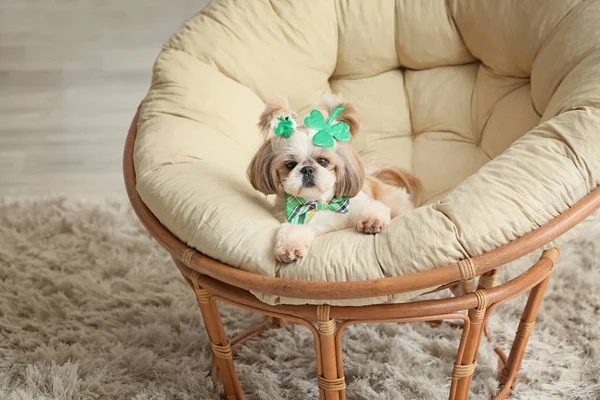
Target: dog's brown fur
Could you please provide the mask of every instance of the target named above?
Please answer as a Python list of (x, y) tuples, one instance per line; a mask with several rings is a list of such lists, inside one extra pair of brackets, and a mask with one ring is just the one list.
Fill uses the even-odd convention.
[(266, 138), (271, 130), (270, 122), (273, 118), (291, 116), (295, 116), (296, 114), (290, 107), (287, 98), (273, 98), (265, 104), (265, 108), (259, 118), (257, 125), (265, 138)]
[(366, 177), (362, 190), (373, 198), (387, 205), (391, 210), (392, 219), (393, 218), (406, 212), (406, 210), (400, 209), (396, 206), (401, 202), (394, 201), (397, 188), (404, 188), (410, 196), (415, 207), (420, 206), (422, 191), (422, 186), (421, 182), (417, 177), (406, 171), (400, 168), (394, 167), (385, 167)]

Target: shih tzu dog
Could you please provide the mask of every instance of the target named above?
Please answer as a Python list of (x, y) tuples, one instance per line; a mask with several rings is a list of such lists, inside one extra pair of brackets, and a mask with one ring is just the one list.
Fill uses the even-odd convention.
[(253, 187), (265, 195), (276, 194), (275, 212), (282, 222), (277, 232), (274, 249), (275, 258), (279, 261), (290, 263), (306, 255), (314, 238), (332, 231), (353, 228), (367, 234), (377, 234), (386, 228), (392, 218), (412, 210), (418, 204), (421, 187), (420, 181), (414, 176), (398, 168), (390, 167), (381, 168), (367, 174), (360, 158), (349, 142), (359, 131), (359, 122), (356, 109), (350, 104), (342, 103), (336, 95), (330, 95), (324, 99), (323, 106), (310, 112), (301, 125), (296, 122), (296, 113), (290, 109), (286, 100), (274, 99), (267, 104), (257, 124), (266, 138), (248, 167), (248, 177)]

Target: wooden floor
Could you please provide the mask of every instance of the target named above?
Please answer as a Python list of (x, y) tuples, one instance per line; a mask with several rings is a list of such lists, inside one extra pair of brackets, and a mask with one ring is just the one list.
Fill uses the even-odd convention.
[(0, 0), (0, 195), (63, 193), (91, 196), (124, 192), (121, 171), (121, 154), (127, 128), (137, 106), (148, 88), (152, 64), (163, 42), (187, 19), (207, 5), (208, 0)]

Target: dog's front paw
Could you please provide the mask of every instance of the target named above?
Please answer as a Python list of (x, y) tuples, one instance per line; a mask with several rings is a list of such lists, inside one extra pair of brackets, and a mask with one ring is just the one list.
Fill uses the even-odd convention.
[(387, 227), (390, 221), (390, 217), (386, 217), (375, 215), (368, 215), (358, 220), (356, 226), (357, 230), (364, 233), (369, 234), (374, 234), (379, 233)]
[(309, 247), (309, 243), (283, 243), (275, 247), (274, 252), (275, 257), (278, 261), (288, 263), (292, 263), (299, 259), (303, 257), (307, 254)]
[(312, 230), (302, 225), (283, 224), (281, 227), (277, 235), (274, 248), (274, 252), (275, 258), (279, 261), (287, 263), (292, 263), (305, 256), (315, 235)]

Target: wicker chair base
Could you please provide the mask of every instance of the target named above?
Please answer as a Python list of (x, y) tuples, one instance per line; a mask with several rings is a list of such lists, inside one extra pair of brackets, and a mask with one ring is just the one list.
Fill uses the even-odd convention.
[[(476, 295), (477, 303), (471, 308), (454, 307), (455, 299), (429, 300), (407, 303), (357, 307), (333, 307), (328, 305), (310, 306), (270, 306), (259, 301), (248, 292), (200, 274), (175, 258), (175, 263), (196, 294), (212, 345), (213, 353), (213, 378), (222, 384), (227, 399), (245, 399), (233, 361), (234, 348), (253, 336), (259, 334), (270, 327), (279, 327), (282, 320), (305, 326), (312, 332), (315, 339), (317, 371), (317, 380), (321, 399), (331, 400), (346, 399), (346, 389), (342, 353), (342, 336), (346, 327), (360, 323), (461, 321), (453, 325), (463, 330), (451, 379), (450, 400), (467, 399), (472, 377), (475, 371), (479, 346), (484, 332), (488, 340), (493, 340), (488, 327), (489, 317), (496, 307), (529, 290), (529, 297), (510, 352), (508, 356), (496, 345), (495, 350), (499, 357), (499, 391), (493, 399), (505, 399), (510, 395), (516, 383), (519, 368), (552, 271), (559, 255), (558, 249), (551, 249), (544, 252), (539, 261), (525, 273), (502, 285), (496, 286), (497, 270), (490, 271), (480, 281), (476, 291), (464, 296)], [(226, 336), (217, 306), (218, 301), (224, 302), (265, 315), (264, 319), (231, 340)], [(489, 300), (493, 291), (502, 291), (506, 293), (505, 297), (493, 302)], [(418, 313), (414, 313), (417, 304)]]

